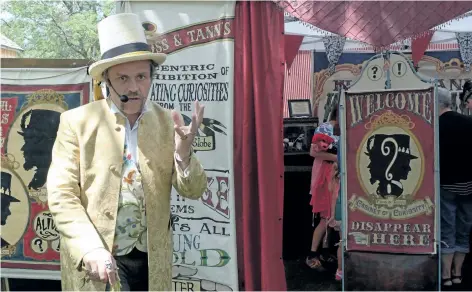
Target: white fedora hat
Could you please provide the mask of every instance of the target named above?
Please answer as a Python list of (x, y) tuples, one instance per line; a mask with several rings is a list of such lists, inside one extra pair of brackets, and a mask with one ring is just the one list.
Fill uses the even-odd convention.
[(115, 65), (130, 62), (144, 60), (150, 60), (158, 64), (162, 64), (166, 59), (166, 54), (160, 53), (152, 53), (145, 37), (145, 32), (138, 15), (131, 13), (120, 13), (107, 17), (98, 23), (98, 32), (101, 54), (101, 59), (89, 66), (89, 73), (92, 78), (98, 81), (102, 81), (102, 73), (109, 68)]

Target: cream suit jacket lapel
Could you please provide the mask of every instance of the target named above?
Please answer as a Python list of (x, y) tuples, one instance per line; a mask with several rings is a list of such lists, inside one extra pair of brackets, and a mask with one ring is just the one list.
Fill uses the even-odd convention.
[[(110, 110), (111, 100), (106, 101), (104, 111), (100, 125), (100, 132), (103, 135), (97, 136), (95, 153), (103, 153), (103, 159), (97, 159), (103, 162), (95, 166), (98, 169), (94, 171), (110, 171), (109, 179), (103, 187), (101, 193), (96, 194), (100, 201), (97, 205), (99, 207), (96, 225), (98, 232), (102, 235), (108, 249), (112, 252), (116, 223), (116, 216), (118, 209), (119, 194), (121, 190), (123, 158), (126, 130), (125, 124), (126, 122), (125, 117), (118, 113), (112, 113)], [(99, 152), (96, 148), (101, 148)]]
[[(110, 150), (113, 157), (118, 156), (122, 156), (124, 150), (124, 146), (126, 130), (126, 118), (122, 114), (118, 113), (111, 113), (111, 105), (112, 101), (109, 99), (107, 99), (107, 108), (105, 108), (105, 115), (106, 119), (105, 124), (110, 128), (112, 135), (113, 141), (101, 141), (111, 145)], [(97, 147), (101, 147), (98, 144)]]
[[(146, 199), (146, 207), (147, 213), (156, 211), (160, 204), (169, 205), (170, 196), (166, 187), (171, 185), (172, 170), (174, 161), (173, 156), (174, 151), (173, 134), (173, 125), (169, 122), (169, 118), (165, 112), (159, 112), (154, 109), (154, 106), (150, 106), (150, 110), (144, 114), (139, 123), (138, 132), (138, 157), (139, 165), (143, 180), (143, 186)], [(169, 215), (164, 212), (160, 212), (159, 218), (154, 218), (155, 220), (168, 222)]]

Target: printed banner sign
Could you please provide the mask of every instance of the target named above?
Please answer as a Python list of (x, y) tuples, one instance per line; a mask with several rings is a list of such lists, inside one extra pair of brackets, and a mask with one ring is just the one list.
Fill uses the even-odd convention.
[(347, 92), (345, 100), (346, 110), (346, 151), (346, 160), (350, 162), (347, 166), (347, 250), (361, 251), (420, 254), (421, 253), (435, 253), (435, 184), (434, 161), (435, 154), (434, 143), (434, 125), (435, 117), (434, 92), (432, 88), (423, 90), (398, 90), (371, 92)]
[(46, 180), (51, 158), (51, 154), (60, 120), (60, 114), (65, 111), (89, 102), (90, 88), (90, 83), (59, 85), (1, 85), (2, 128), (1, 203), (1, 268), (8, 268), (42, 270), (59, 270), (59, 234), (47, 206)]
[(235, 6), (235, 1), (207, 2), (165, 2), (128, 1), (120, 12), (132, 12), (138, 14), (141, 18), (149, 44), (154, 52), (162, 52), (168, 55), (166, 62), (157, 68), (149, 99), (165, 108), (177, 110), (181, 113), (186, 124), (190, 124), (196, 99), (205, 106), (204, 120), (196, 136), (193, 148), (206, 171), (208, 179), (208, 188), (200, 200), (190, 200), (180, 197), (174, 189), (172, 194), (171, 211), (175, 217), (173, 228), (173, 290), (178, 291), (219, 291), (238, 290), (238, 284), (233, 177), (233, 72), (234, 44), (233, 29)]

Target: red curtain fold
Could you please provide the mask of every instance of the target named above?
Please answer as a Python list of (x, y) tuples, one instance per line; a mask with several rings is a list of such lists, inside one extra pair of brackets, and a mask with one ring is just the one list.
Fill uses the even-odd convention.
[(284, 27), (283, 12), (271, 2), (246, 2), (238, 1), (236, 5), (235, 20), (235, 55), (234, 122), (234, 149), (235, 195), (240, 290), (286, 290), (285, 276), (282, 255), (283, 173), (283, 154), (282, 113), (284, 66)]
[(290, 68), (296, 56), (303, 41), (304, 37), (305, 36), (291, 35), (285, 35), (284, 38), (285, 61), (287, 66), (287, 70), (290, 70)]
[(423, 35), (422, 36), (412, 40), (412, 48), (411, 46), (412, 54), (412, 58), (414, 65), (414, 66), (418, 66), (418, 64), (425, 52), (433, 36), (434, 32), (433, 31), (429, 31)]

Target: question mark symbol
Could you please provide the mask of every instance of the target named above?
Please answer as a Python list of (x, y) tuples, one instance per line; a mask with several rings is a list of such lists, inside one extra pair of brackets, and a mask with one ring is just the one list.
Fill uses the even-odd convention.
[(52, 240), (51, 245), (52, 249), (56, 251), (56, 252), (60, 252), (60, 239), (57, 239), (53, 241)]
[(373, 79), (376, 79), (377, 74), (378, 70), (378, 68), (379, 67), (376, 66), (372, 67), (373, 75), (373, 77), (372, 75)]
[(32, 243), (35, 245), (39, 246), (40, 252), (43, 252), (43, 248), (42, 246), (43, 242), (42, 240), (38, 238), (39, 239), (37, 239)]

